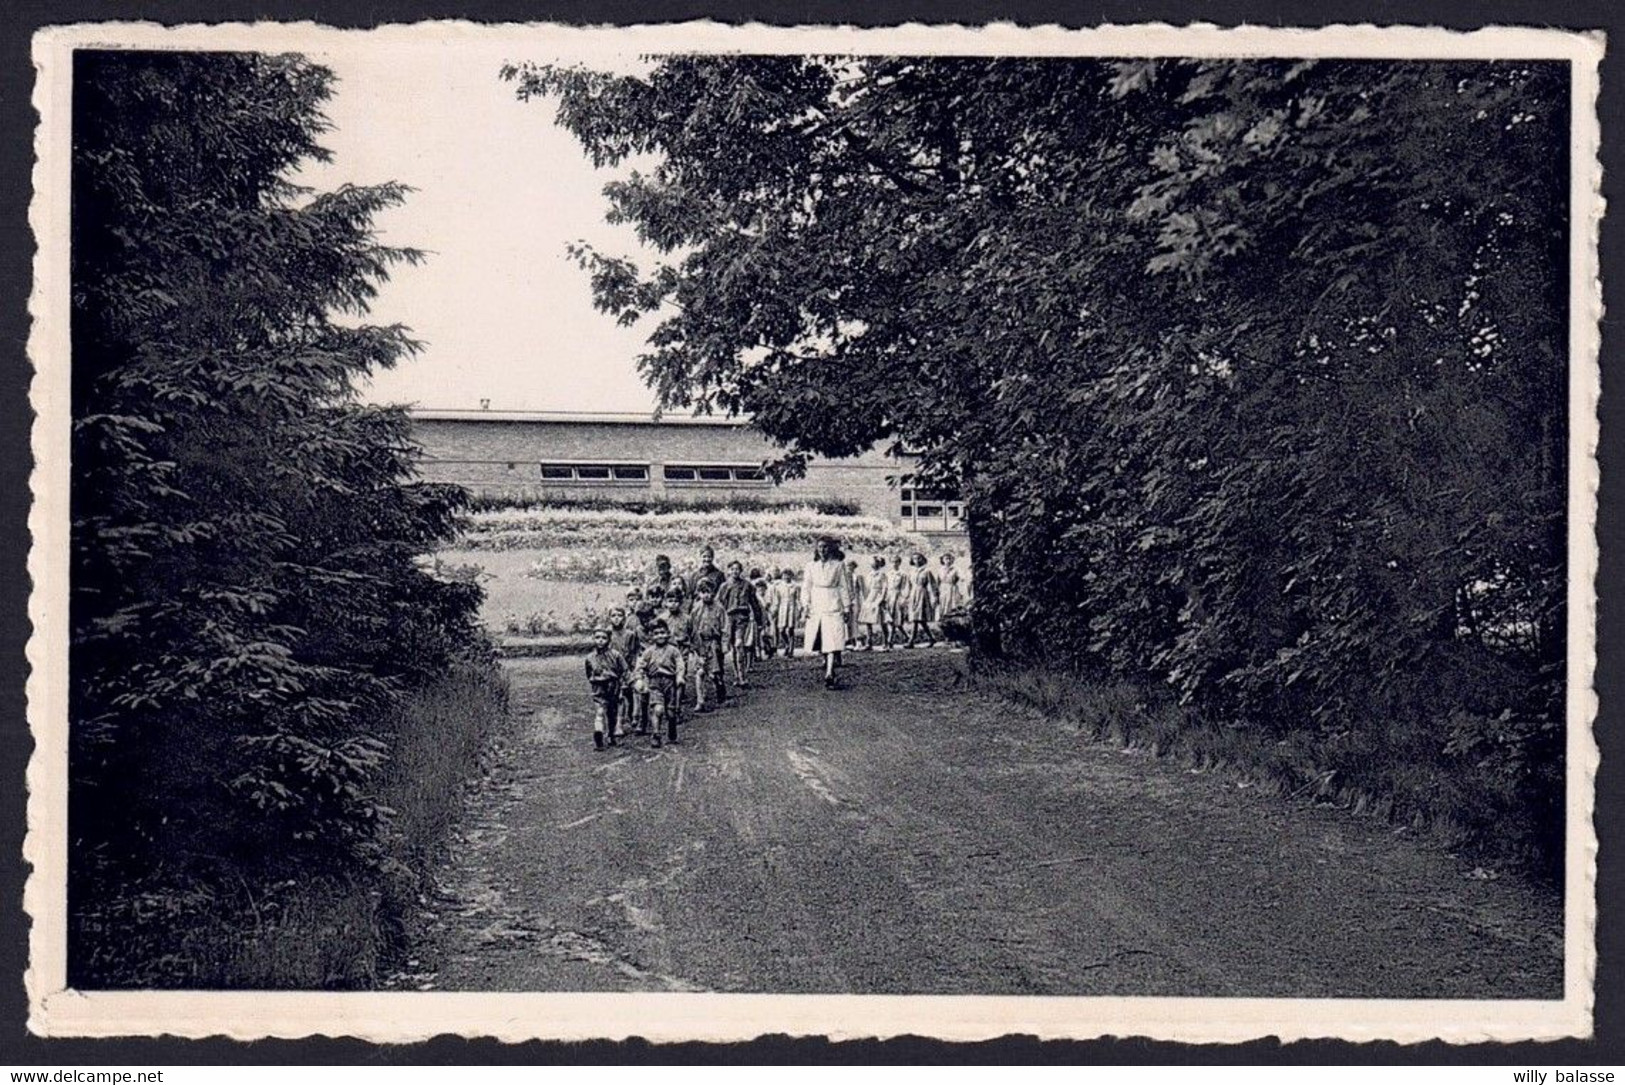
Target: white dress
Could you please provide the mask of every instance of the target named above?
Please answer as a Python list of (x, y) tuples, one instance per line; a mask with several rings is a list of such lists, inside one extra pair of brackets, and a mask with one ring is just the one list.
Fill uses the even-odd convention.
[(844, 650), (846, 639), (846, 616), (849, 604), (847, 577), (844, 566), (839, 560), (809, 562), (806, 568), (803, 581), (803, 602), (806, 609), (806, 622), (804, 634), (804, 649), (809, 652), (834, 652)]
[(858, 619), (860, 624), (880, 624), (884, 619), (888, 602), (886, 571), (882, 569), (871, 571), (865, 575), (860, 575), (861, 598)]

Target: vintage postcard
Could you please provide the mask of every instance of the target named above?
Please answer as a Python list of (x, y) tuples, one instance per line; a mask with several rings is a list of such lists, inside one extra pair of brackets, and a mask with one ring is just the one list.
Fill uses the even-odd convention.
[(30, 1026), (41, 1035), (702, 1040), (797, 1037), (1517, 1040), (1589, 1035), (1595, 974), (1594, 677), (1600, 34), (1529, 29), (906, 26), (898, 28), (441, 24), (344, 31), (307, 24), (56, 26), (36, 35), (34, 378), (29, 816)]

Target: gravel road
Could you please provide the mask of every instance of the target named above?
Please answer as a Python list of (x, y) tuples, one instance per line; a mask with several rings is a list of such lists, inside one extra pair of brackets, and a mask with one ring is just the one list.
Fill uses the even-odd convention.
[(585, 686), (576, 659), (510, 660), (517, 725), (476, 790), (421, 924), (421, 951), (397, 986), (458, 990), (622, 990), (1323, 997), (1556, 998), (1562, 994), (1561, 901), (1512, 877), (1488, 879), (1438, 849), (1370, 818), (1257, 793), (1222, 773), (1198, 774), (1148, 755), (1085, 741), (1065, 727), (958, 685), (963, 656), (924, 650), (852, 656), (840, 691), (822, 690), (810, 661), (773, 661), (729, 708), (694, 718), (676, 748), (593, 751)]

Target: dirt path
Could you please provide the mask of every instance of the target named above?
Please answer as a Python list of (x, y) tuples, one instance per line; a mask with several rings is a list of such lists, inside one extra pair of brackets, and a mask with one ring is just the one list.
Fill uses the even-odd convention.
[(1061, 726), (954, 687), (957, 656), (927, 651), (854, 656), (842, 691), (823, 691), (806, 661), (772, 663), (736, 705), (693, 721), (676, 749), (593, 751), (577, 660), (513, 660), (518, 727), (476, 795), (427, 919), (422, 963), (401, 985), (484, 990), (625, 990), (1349, 997), (1561, 997), (1560, 905), (1512, 878), (1473, 880), (1459, 863), (1372, 820), (1259, 795), (1218, 774), (1200, 775), (1148, 756), (1085, 742)]

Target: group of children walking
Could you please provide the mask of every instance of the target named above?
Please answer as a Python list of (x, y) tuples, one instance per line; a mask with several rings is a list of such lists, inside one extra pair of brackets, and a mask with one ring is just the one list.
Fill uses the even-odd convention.
[(928, 646), (936, 645), (943, 618), (965, 613), (970, 603), (969, 585), (956, 566), (953, 553), (940, 555), (941, 574), (933, 570), (923, 553), (914, 552), (906, 569), (900, 555), (874, 557), (867, 573), (857, 570), (857, 562), (847, 562), (853, 613), (851, 634), (858, 650), (886, 651), (898, 645), (912, 649), (923, 636)]
[[(748, 576), (739, 560), (719, 569), (712, 546), (704, 546), (696, 569), (686, 577), (673, 571), (669, 557), (658, 555), (649, 583), (628, 589), (626, 606), (611, 609), (607, 626), (596, 630), (584, 665), (594, 704), (594, 747), (615, 747), (621, 739), (646, 736), (652, 747), (677, 743), (686, 700), (701, 714), (725, 703), (729, 677), (736, 687), (746, 687), (754, 661), (777, 654), (792, 657), (806, 617), (806, 587), (794, 571), (750, 569)], [(854, 561), (845, 562), (848, 637), (855, 650), (889, 651), (894, 646), (913, 648), (921, 638), (934, 647), (942, 619), (968, 609), (969, 587), (949, 553), (941, 555), (942, 574), (933, 571), (923, 553), (916, 552), (905, 570), (901, 556), (875, 557), (867, 573)]]

